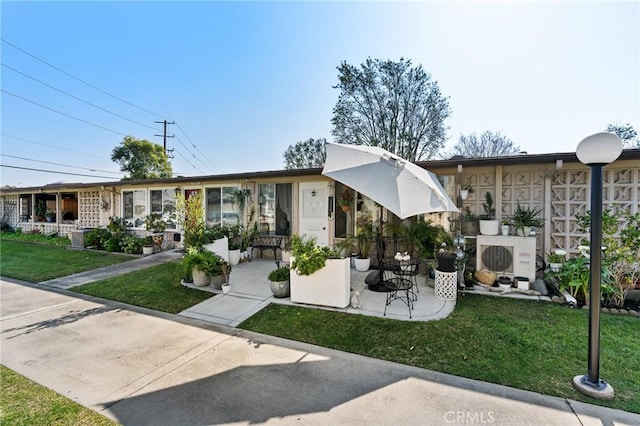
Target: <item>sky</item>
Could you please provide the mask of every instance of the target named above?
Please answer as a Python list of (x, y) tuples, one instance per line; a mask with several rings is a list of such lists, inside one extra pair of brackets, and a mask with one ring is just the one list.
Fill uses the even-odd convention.
[[(94, 182), (119, 180), (123, 175), (109, 156), (126, 134), (162, 144), (163, 125), (154, 121), (176, 121), (168, 127), (167, 146), (173, 150), (173, 172), (186, 176), (277, 170), (284, 168), (282, 155), (288, 146), (307, 139), (324, 137), (332, 142), (331, 119), (338, 96), (338, 67), (342, 61), (358, 66), (368, 58), (397, 60), (405, 57), (431, 74), (450, 103), (446, 149), (450, 149), (462, 134), (499, 131), (528, 153), (572, 152), (583, 137), (605, 129), (608, 123), (630, 124), (640, 132), (640, 1), (589, 1), (525, 2), (508, 1), (342, 2), (57, 2), (1, 1), (1, 27), (1, 185), (34, 186), (57, 182)], [(48, 173), (24, 168), (77, 174)]]

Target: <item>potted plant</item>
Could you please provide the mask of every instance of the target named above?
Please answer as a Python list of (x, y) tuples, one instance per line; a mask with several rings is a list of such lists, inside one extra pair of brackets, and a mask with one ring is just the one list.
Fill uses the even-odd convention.
[(292, 249), (290, 282), (291, 302), (344, 308), (350, 304), (350, 276), (349, 259), (340, 259), (337, 252), (326, 247), (317, 246), (313, 237), (293, 235), (291, 239)]
[(209, 285), (211, 282), (211, 276), (216, 273), (217, 269), (216, 264), (215, 254), (209, 251), (190, 247), (181, 260), (184, 276), (192, 281), (195, 286), (202, 287)]
[(284, 263), (290, 263), (291, 251), (291, 242), (289, 237), (285, 236), (282, 240), (281, 247), (281, 261)]
[(147, 236), (143, 238), (142, 245), (143, 256), (147, 256), (153, 254), (153, 241), (151, 236)]
[(40, 222), (45, 220), (45, 215), (47, 211), (46, 203), (44, 200), (40, 200), (36, 203), (35, 212), (36, 221), (40, 221)]
[(340, 195), (337, 202), (338, 204), (345, 213), (350, 211), (352, 206), (353, 200), (353, 195), (352, 191), (351, 191), (346, 188), (345, 188)]
[(539, 227), (543, 226), (544, 220), (538, 216), (542, 213), (539, 209), (520, 205), (518, 201), (516, 208), (510, 219), (516, 231), (517, 235), (523, 236), (525, 237), (530, 235), (532, 227)]
[(480, 216), (479, 224), (480, 228), (480, 233), (484, 235), (498, 235), (499, 227), (499, 222), (495, 218), (495, 210), (493, 198), (491, 192), (487, 191), (485, 195), (485, 201), (483, 204), (484, 214)]
[(471, 180), (468, 180), (460, 186), (460, 196), (462, 200), (466, 200), (470, 194), (474, 193), (474, 190), (471, 184)]
[(447, 250), (447, 242), (442, 242), (441, 247), (436, 254), (436, 258), (438, 265), (437, 269), (442, 272), (456, 272), (456, 267), (455, 263), (457, 257), (455, 253)]
[(288, 266), (282, 266), (270, 272), (268, 276), (268, 280), (270, 281), (270, 287), (274, 297), (279, 298), (289, 297), (290, 293), (290, 270)]
[(235, 266), (239, 263), (240, 259), (242, 243), (242, 225), (235, 225), (227, 228), (228, 242), (228, 260), (231, 266)]
[[(231, 265), (227, 262), (221, 257), (217, 255), (216, 260), (222, 277), (222, 281), (220, 287), (225, 295), (231, 291), (230, 282)], [(218, 288), (213, 276), (212, 279), (212, 284), (214, 284), (214, 288)]]
[(52, 210), (48, 209), (47, 209), (44, 215), (46, 222), (51, 222), (55, 221), (56, 215)]
[(478, 216), (472, 213), (471, 212), (468, 206), (465, 206), (461, 215), (461, 231), (462, 235), (469, 236), (474, 236), (478, 234), (479, 230)]
[(511, 220), (508, 218), (506, 218), (501, 221), (501, 235), (506, 236), (510, 235), (509, 234), (509, 230), (511, 225)]
[(371, 223), (365, 223), (359, 227), (357, 235), (357, 255), (355, 261), (355, 269), (360, 272), (365, 272), (369, 269), (371, 260), (369, 256), (371, 243), (375, 236), (375, 232)]
[(560, 272), (562, 265), (566, 259), (566, 251), (562, 250), (555, 250), (554, 252), (550, 252), (547, 256), (547, 260), (549, 267), (552, 272)]

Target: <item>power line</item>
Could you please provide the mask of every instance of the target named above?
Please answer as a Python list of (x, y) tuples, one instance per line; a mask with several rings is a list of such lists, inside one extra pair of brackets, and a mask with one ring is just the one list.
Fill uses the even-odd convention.
[(120, 101), (135, 108), (153, 115), (159, 117), (163, 116), (136, 105), (121, 98), (108, 92), (93, 85), (55, 66), (32, 54), (17, 46), (9, 42), (4, 39), (0, 38), (1, 41), (12, 47), (50, 67), (80, 82), (102, 93)]
[(0, 164), (0, 167), (4, 167), (17, 169), (33, 171), (50, 173), (77, 176), (92, 177), (108, 179), (113, 179), (113, 177), (101, 176), (95, 175), (81, 174), (68, 172), (64, 172), (48, 170), (39, 169), (22, 167), (2, 164)]
[(70, 97), (93, 107), (118, 117), (131, 122), (150, 129), (158, 131), (158, 129), (148, 125), (129, 118), (89, 102), (71, 94), (42, 81), (7, 65), (1, 62), (0, 64), (4, 67), (9, 69), (30, 79)]
[(49, 107), (15, 94), (4, 89), (0, 89), (0, 91), (7, 94), (23, 100), (30, 103), (34, 104), (43, 108), (57, 113), (79, 121), (92, 126), (114, 133), (123, 136), (128, 136), (119, 132), (96, 124), (79, 118), (71, 115)]
[(18, 159), (35, 162), (60, 166), (96, 172), (113, 173), (111, 174), (124, 175), (120, 172), (115, 172), (107, 170), (93, 169), (70, 165), (59, 163), (33, 159), (24, 157), (16, 156), (5, 154), (0, 153), (0, 157), (1, 156)]
[(104, 159), (104, 157), (93, 154), (83, 152), (69, 149), (48, 144), (40, 142), (38, 142), (23, 138), (10, 135), (4, 133), (0, 133), (1, 136), (26, 142), (31, 143), (38, 145), (45, 146), (53, 148), (60, 150), (94, 157)]
[(191, 152), (189, 149), (180, 138), (176, 136), (175, 138), (179, 141), (186, 150), (193, 158), (197, 160), (203, 165), (211, 170), (211, 168), (209, 167)]
[[(181, 127), (177, 121), (175, 124), (185, 137), (192, 145), (204, 158), (206, 160), (213, 165), (222, 172), (224, 170), (218, 166), (212, 161), (206, 157), (206, 156), (191, 140)], [(209, 167), (209, 169), (213, 171), (214, 170)]]
[(190, 165), (195, 169), (202, 174), (206, 174), (203, 171), (198, 168), (193, 164), (178, 150), (177, 151), (174, 147), (174, 152), (175, 152), (179, 155)]

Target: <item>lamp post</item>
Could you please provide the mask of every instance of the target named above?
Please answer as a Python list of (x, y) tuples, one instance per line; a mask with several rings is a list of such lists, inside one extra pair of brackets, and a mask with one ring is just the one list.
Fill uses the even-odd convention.
[(601, 132), (587, 137), (580, 142), (576, 150), (576, 155), (581, 162), (591, 168), (591, 186), (590, 209), (591, 213), (590, 236), (590, 274), (588, 348), (588, 367), (587, 374), (573, 377), (573, 384), (582, 393), (597, 399), (613, 399), (614, 391), (611, 386), (599, 377), (600, 321), (600, 303), (602, 240), (602, 189), (603, 185), (602, 168), (606, 165), (616, 160), (622, 152), (622, 145), (620, 139), (613, 133)]

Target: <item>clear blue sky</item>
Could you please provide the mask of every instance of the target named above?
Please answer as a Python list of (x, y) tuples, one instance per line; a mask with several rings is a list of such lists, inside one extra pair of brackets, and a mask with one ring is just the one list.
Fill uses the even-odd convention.
[[(151, 113), (132, 107), (68, 77), (5, 43), (1, 44), (3, 90), (111, 130), (99, 129), (2, 92), (2, 131), (0, 164), (119, 178), (117, 165), (110, 161), (110, 152), (127, 134), (161, 143), (161, 127), (153, 122), (165, 118), (179, 123), (168, 130), (180, 139), (169, 139), (169, 147), (176, 148), (173, 170), (184, 175), (196, 175), (282, 169), (282, 153), (290, 145), (310, 137), (332, 140), (330, 119), (337, 97), (337, 67), (343, 60), (358, 66), (368, 57), (395, 60), (406, 57), (430, 72), (450, 101), (452, 113), (447, 121), (449, 149), (463, 133), (500, 130), (529, 153), (572, 152), (583, 137), (604, 129), (609, 122), (629, 123), (640, 131), (640, 2), (414, 2), (410, 3), (340, 2), (227, 3), (215, 2), (1, 2), (2, 38), (36, 57)], [(103, 181), (112, 179), (71, 176), (0, 168), (2, 185), (36, 186), (57, 181)], [(21, 75), (6, 66), (134, 121), (158, 128), (154, 130), (91, 107)], [(12, 158), (21, 157), (93, 169), (88, 171)]]

